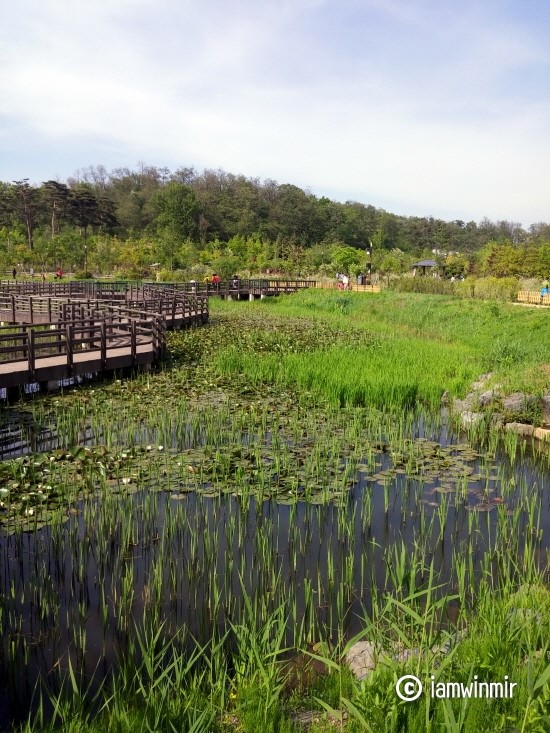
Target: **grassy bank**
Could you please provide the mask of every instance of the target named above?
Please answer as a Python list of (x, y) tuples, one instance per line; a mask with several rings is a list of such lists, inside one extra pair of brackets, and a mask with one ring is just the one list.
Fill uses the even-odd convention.
[[(372, 405), (379, 407), (410, 407), (416, 403), (436, 407), (444, 391), (459, 397), (481, 373), (491, 372), (506, 393), (520, 389), (537, 395), (548, 389), (548, 357), (545, 345), (550, 338), (550, 320), (545, 312), (519, 308), (505, 303), (466, 301), (441, 296), (395, 293), (368, 294), (304, 291), (292, 296), (253, 303), (249, 317), (256, 318), (259, 329), (264, 318), (278, 317), (288, 335), (293, 331), (287, 319), (306, 319), (313, 333), (323, 324), (328, 324), (341, 335), (337, 346), (326, 345), (321, 331), (317, 339), (318, 349), (309, 350), (307, 354), (272, 348), (261, 353), (250, 343), (246, 349), (239, 341), (220, 350), (216, 363), (221, 371), (228, 374), (246, 373), (253, 381), (294, 385), (324, 395), (335, 404)], [(214, 313), (238, 315), (241, 304), (214, 303)], [(302, 352), (298, 335), (294, 343), (294, 351)]]
[[(393, 596), (381, 604), (375, 617), (367, 619), (361, 638), (375, 639), (376, 668), (358, 681), (344, 662), (345, 654), (359, 638), (312, 644), (302, 637), (304, 651), (290, 656), (284, 642), (290, 615), (288, 603), (266, 613), (261, 603), (250, 601), (242, 623), (231, 627), (231, 652), (227, 634), (192, 652), (181, 652), (187, 640), (182, 632), (166, 637), (162, 626), (147, 625), (132, 628), (133, 648), (115, 679), (89, 701), (80, 691), (85, 682), (77, 669), (70, 668), (63, 688), (54, 699), (54, 719), (44, 726), (37, 721), (23, 730), (61, 730), (73, 733), (112, 731), (172, 731), (266, 733), (298, 733), (306, 729), (314, 733), (329, 733), (335, 729), (353, 733), (443, 731), (467, 733), (494, 733), (498, 731), (546, 732), (550, 721), (550, 678), (548, 625), (540, 620), (550, 615), (550, 592), (534, 576), (515, 591), (505, 585), (498, 593), (485, 578), (477, 594), (475, 612), (464, 612), (460, 628), (447, 633), (440, 630), (441, 601), (434, 601), (430, 583), (424, 591)], [(417, 701), (406, 702), (395, 694), (400, 679), (410, 674), (422, 682), (424, 692)], [(481, 690), (481, 695), (456, 699), (455, 685)], [(501, 693), (488, 700), (486, 683), (502, 684)]]

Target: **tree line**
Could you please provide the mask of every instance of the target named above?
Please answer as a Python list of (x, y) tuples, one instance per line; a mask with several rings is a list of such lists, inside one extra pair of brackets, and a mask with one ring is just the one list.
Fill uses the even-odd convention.
[[(538, 223), (525, 230), (518, 223), (507, 221), (445, 221), (431, 217), (404, 217), (358, 201), (337, 202), (291, 184), (236, 175), (220, 170), (197, 171), (190, 166), (174, 170), (141, 164), (136, 169), (118, 168), (109, 172), (101, 165), (80, 170), (65, 182), (50, 180), (34, 186), (27, 180), (0, 183), (0, 268), (21, 264), (43, 269), (60, 268), (105, 274), (119, 270), (130, 275), (142, 276), (149, 273), (152, 265), (171, 271), (211, 268), (223, 271), (275, 269), (295, 274), (330, 271), (341, 262), (351, 271), (373, 267), (390, 273), (406, 269), (414, 259), (439, 253), (459, 272), (494, 265), (500, 272), (511, 266), (527, 277), (542, 268), (537, 259), (550, 241), (550, 224)], [(517, 255), (527, 248), (529, 257)]]

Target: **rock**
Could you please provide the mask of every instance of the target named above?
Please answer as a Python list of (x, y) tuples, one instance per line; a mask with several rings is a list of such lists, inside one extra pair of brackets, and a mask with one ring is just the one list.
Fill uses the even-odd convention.
[(454, 398), (452, 408), (454, 413), (461, 413), (472, 409), (476, 401), (476, 394), (471, 393), (466, 396), (464, 400)]
[(371, 671), (376, 667), (376, 662), (378, 655), (375, 645), (367, 641), (359, 641), (350, 647), (345, 656), (345, 660), (355, 677), (360, 680), (364, 678)]
[[(306, 652), (300, 652), (281, 664), (281, 670), (284, 677), (287, 689), (297, 689), (302, 690), (314, 684), (319, 677), (325, 676), (330, 673), (330, 669), (326, 663), (319, 659), (316, 659)], [(307, 645), (312, 653), (319, 654), (314, 645)]]
[(511, 422), (504, 425), (505, 430), (517, 433), (517, 434), (522, 436), (529, 437), (533, 435), (535, 429), (533, 425), (515, 422)]
[(538, 623), (542, 622), (543, 618), (543, 614), (531, 608), (517, 608), (513, 607), (509, 609), (508, 615), (511, 620), (528, 621), (534, 621)]
[(291, 715), (293, 723), (304, 730), (308, 730), (324, 721), (328, 721), (331, 729), (336, 728), (337, 724), (340, 724), (348, 719), (348, 715), (346, 711), (334, 711), (334, 713), (326, 711), (322, 712), (318, 710), (312, 711), (297, 711)]
[(489, 405), (494, 399), (497, 396), (495, 390), (491, 389), (480, 394), (478, 400), (480, 406), (485, 407)]
[(411, 649), (407, 648), (400, 648), (395, 654), (393, 658), (396, 661), (400, 663), (404, 663), (413, 657), (418, 657), (421, 653), (419, 648), (415, 648)]
[(515, 392), (502, 399), (502, 404), (504, 409), (510, 412), (520, 412), (535, 405), (538, 398), (534, 396), (530, 396), (520, 392)]
[(550, 424), (550, 394), (543, 396), (541, 401), (542, 415), (542, 420), (544, 424)]
[(483, 420), (484, 415), (482, 413), (470, 411), (471, 410), (467, 410), (462, 412), (460, 416), (461, 423), (465, 426), (469, 426), (474, 425), (478, 423)]
[(495, 428), (496, 429), (501, 430), (504, 426), (504, 417), (502, 413), (493, 413), (491, 416), (491, 426)]
[(533, 433), (533, 437), (540, 440), (546, 441), (550, 440), (550, 429), (538, 427), (534, 429)]
[(477, 391), (484, 389), (490, 379), (494, 375), (491, 373), (481, 374), (477, 381), (472, 384), (472, 389)]

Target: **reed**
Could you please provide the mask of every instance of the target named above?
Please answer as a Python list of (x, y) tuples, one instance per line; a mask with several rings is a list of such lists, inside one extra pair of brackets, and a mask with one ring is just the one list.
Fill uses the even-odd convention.
[[(295, 731), (297, 712), (313, 711), (318, 731), (340, 730), (405, 731), (544, 730), (549, 701), (548, 456), (486, 429), (463, 434), (444, 422), (437, 406), (443, 389), (459, 392), (483, 362), (483, 337), (461, 343), (466, 323), (444, 300), (439, 308), (456, 321), (457, 344), (443, 316), (419, 299), (420, 314), (400, 312), (414, 301), (405, 295), (350, 301), (344, 314), (331, 294), (304, 294), (272, 303), (217, 305), (209, 328), (171, 336), (172, 357), (160, 372), (66, 391), (20, 404), (9, 425), (19, 425), (23, 454), (0, 463), (0, 623), (3, 635), (0, 668), (14, 719), (23, 730), (94, 730)], [(409, 672), (424, 680), (468, 682), (476, 674), (490, 681), (513, 673), (519, 696), (500, 702), (423, 699), (405, 706), (395, 694), (396, 679)], [(355, 680), (344, 661), (345, 652), (359, 639), (375, 644), (379, 664), (364, 680)], [(476, 303), (470, 317), (492, 318), (490, 309)], [(432, 332), (420, 339), (422, 313)], [(47, 444), (40, 447), (41, 431), (48, 432)]]

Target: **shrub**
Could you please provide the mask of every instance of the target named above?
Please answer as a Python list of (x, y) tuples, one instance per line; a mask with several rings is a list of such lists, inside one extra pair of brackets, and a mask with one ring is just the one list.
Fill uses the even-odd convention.
[(471, 298), (502, 301), (516, 301), (520, 287), (519, 279), (513, 277), (501, 278), (492, 277), (478, 278), (469, 277), (463, 281), (458, 281), (453, 283), (449, 280), (427, 277), (418, 277), (408, 278), (404, 277), (392, 281), (388, 288), (400, 292), (406, 292), (447, 295), (455, 295), (462, 298)]
[(409, 292), (431, 294), (451, 295), (455, 293), (454, 283), (440, 278), (418, 276), (416, 277), (404, 277), (396, 279), (390, 282), (389, 289), (395, 290), (399, 292)]
[[(493, 277), (487, 277), (474, 280), (473, 285), (473, 297), (481, 299), (504, 301), (516, 301), (520, 286), (518, 279), (514, 277), (499, 278)], [(466, 281), (464, 282), (470, 284)]]
[(156, 278), (157, 282), (185, 282), (189, 280), (187, 271), (179, 269), (172, 270), (162, 269), (157, 272)]

